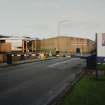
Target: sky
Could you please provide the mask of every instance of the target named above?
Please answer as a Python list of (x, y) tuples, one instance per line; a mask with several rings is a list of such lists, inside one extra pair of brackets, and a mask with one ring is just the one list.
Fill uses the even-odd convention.
[(60, 24), (60, 30), (59, 35), (63, 35), (70, 36), (78, 37), (89, 38), (94, 40), (95, 38), (95, 32), (105, 32), (105, 0), (0, 0), (0, 34), (6, 35), (21, 36), (27, 36), (39, 38), (45, 38), (50, 37), (57, 36), (58, 26), (59, 22), (63, 21), (65, 21)]

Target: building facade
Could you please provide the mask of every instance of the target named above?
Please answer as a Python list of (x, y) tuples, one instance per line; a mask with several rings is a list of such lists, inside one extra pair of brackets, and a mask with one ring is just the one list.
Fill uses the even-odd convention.
[(22, 51), (23, 53), (27, 52), (25, 53), (30, 52), (35, 52), (39, 50), (40, 50), (41, 46), (41, 40), (37, 39), (35, 40), (22, 40)]
[[(96, 46), (95, 47), (95, 42), (91, 40), (87, 39), (79, 38), (72, 37), (60, 36), (61, 37), (47, 38), (49, 39), (37, 40), (32, 40), (30, 46), (31, 52), (34, 52), (40, 50), (38, 51), (42, 51), (42, 49), (48, 51), (52, 51), (56, 50), (54, 51), (59, 51), (61, 53), (67, 53), (72, 55), (73, 53), (73, 55), (77, 53), (84, 54), (89, 53), (95, 50)], [(29, 53), (29, 46), (27, 42), (23, 40), (22, 42), (23, 44), (22, 43), (23, 52), (27, 52), (28, 51)]]
[(4, 53), (11, 52), (11, 43), (7, 42), (5, 41), (7, 40), (0, 40), (0, 53)]
[(70, 37), (61, 36), (61, 37), (50, 38), (48, 39), (41, 40), (41, 48), (54, 49), (56, 49), (56, 51), (59, 51), (63, 53), (71, 53), (69, 54), (82, 53), (80, 54), (85, 53), (89, 53), (95, 50), (95, 42), (92, 41), (92, 40), (80, 38)]
[(81, 38), (71, 37), (63, 36), (50, 38), (39, 40), (41, 39), (35, 39), (27, 37), (23, 38), (12, 38), (1, 36), (2, 37), (0, 41), (0, 52), (5, 52), (18, 51), (26, 53), (29, 52), (45, 51), (58, 51), (62, 53), (68, 53), (72, 54), (79, 53), (89, 53), (95, 50), (96, 49), (96, 45), (94, 41), (87, 39)]
[(6, 61), (6, 54), (9, 52), (11, 52), (11, 43), (7, 42), (5, 41), (7, 40), (2, 39), (4, 40), (0, 40), (0, 63), (4, 63), (2, 62)]

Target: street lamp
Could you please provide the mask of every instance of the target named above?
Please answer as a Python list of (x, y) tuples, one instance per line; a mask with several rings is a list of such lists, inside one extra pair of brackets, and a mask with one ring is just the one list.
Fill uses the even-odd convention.
[(57, 50), (59, 51), (60, 50), (59, 47), (59, 40), (61, 29), (61, 25), (66, 22), (69, 22), (69, 20), (62, 20), (58, 22), (57, 27), (57, 33), (58, 39)]

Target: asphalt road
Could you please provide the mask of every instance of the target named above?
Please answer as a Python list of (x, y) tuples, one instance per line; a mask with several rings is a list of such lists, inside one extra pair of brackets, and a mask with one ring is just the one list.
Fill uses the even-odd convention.
[(59, 58), (55, 59), (45, 61), (29, 63), (10, 67), (6, 68), (0, 68), (0, 105), (43, 105), (46, 103), (54, 96), (66, 85), (75, 77), (75, 74), (85, 67), (86, 63), (85, 60), (78, 58)]

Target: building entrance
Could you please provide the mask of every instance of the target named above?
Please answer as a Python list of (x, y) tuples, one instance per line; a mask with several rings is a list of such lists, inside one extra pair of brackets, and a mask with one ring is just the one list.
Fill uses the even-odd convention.
[(80, 48), (76, 48), (76, 53), (80, 53)]

